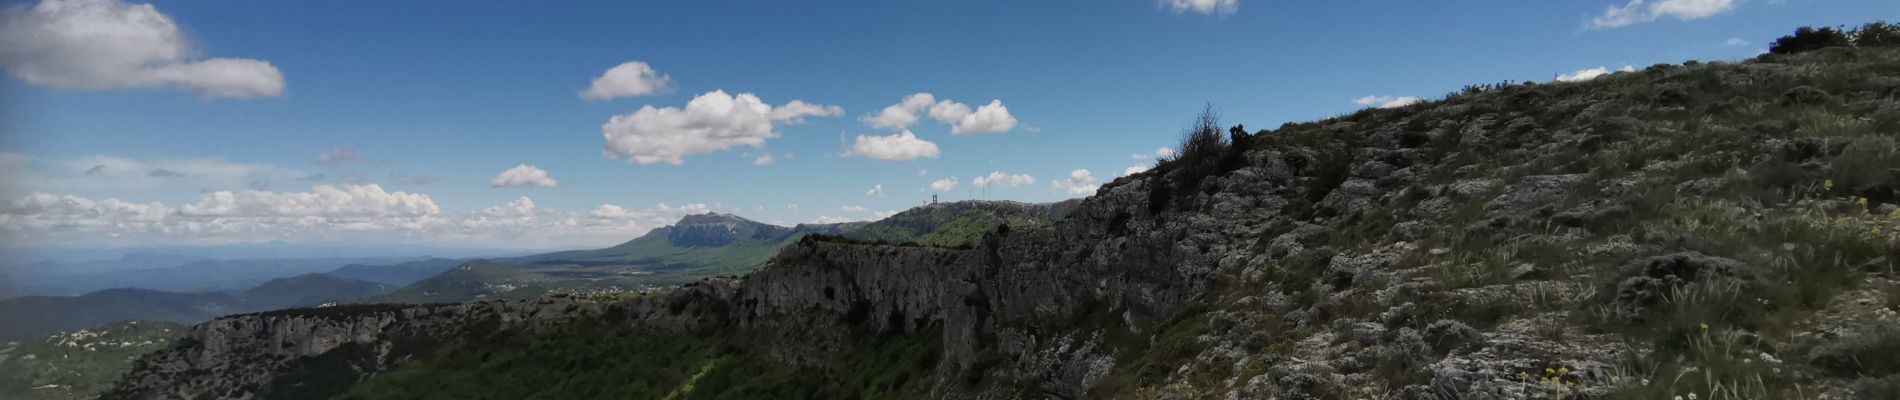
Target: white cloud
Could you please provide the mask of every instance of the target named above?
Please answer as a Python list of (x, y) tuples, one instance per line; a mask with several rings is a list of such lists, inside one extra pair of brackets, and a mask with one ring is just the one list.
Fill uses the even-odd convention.
[(525, 196), (504, 204), (464, 213), (443, 213), (429, 196), (418, 193), (388, 192), (374, 185), (320, 186), (307, 192), (275, 192), (257, 191), (204, 193), (198, 201), (174, 208), (161, 203), (135, 203), (116, 199), (94, 200), (78, 196), (35, 193), (8, 202), (0, 200), (0, 245), (27, 247), (103, 247), (223, 244), (276, 241), (308, 243), (351, 242), (381, 244), (397, 243), (514, 249), (611, 245), (677, 221), (681, 216), (708, 212), (714, 208), (703, 203), (672, 207), (663, 203), (655, 208), (635, 210), (605, 203), (585, 213), (544, 208)]
[(979, 177), (972, 180), (972, 185), (978, 188), (983, 188), (991, 186), (1004, 187), (1015, 187), (1034, 184), (1036, 181), (1033, 176), (1025, 174), (1017, 174), (1013, 175), (999, 171), (994, 171), (988, 175)]
[(353, 149), (342, 147), (335, 147), (327, 151), (319, 154), (316, 159), (316, 163), (320, 165), (347, 165), (368, 163), (368, 159), (362, 156)]
[(940, 179), (933, 182), (929, 185), (929, 189), (934, 192), (948, 192), (955, 189), (958, 184), (958, 179), (955, 177), (948, 177), (950, 178)]
[(402, 192), (387, 192), (377, 184), (343, 186), (321, 185), (313, 187), (311, 192), (219, 191), (207, 193), (196, 203), (181, 205), (178, 210), (179, 215), (199, 217), (364, 217), (414, 217), (436, 214), (441, 212), (433, 199), (426, 195)]
[(1085, 196), (1094, 194), (1100, 186), (1089, 170), (1085, 169), (1076, 169), (1071, 172), (1070, 178), (1059, 180), (1052, 182), (1052, 187), (1058, 190), (1063, 191), (1072, 196)]
[[(958, 114), (952, 125), (952, 133), (960, 135), (967, 134), (985, 134), (1004, 133), (1014, 128), (1018, 122), (1009, 112), (1008, 108), (999, 100), (993, 100), (989, 104), (978, 107), (972, 114), (967, 107), (957, 102), (946, 114)], [(933, 118), (937, 116), (937, 111), (934, 106), (932, 112)], [(939, 118), (940, 122), (951, 123), (950, 120)]]
[(920, 169), (918, 173), (917, 172), (917, 176), (921, 177), (925, 177), (929, 175), (927, 174), (929, 173), (927, 169)]
[(785, 206), (786, 210), (795, 211), (801, 210), (798, 204), (794, 203), (790, 203)]
[(1353, 100), (1353, 103), (1365, 107), (1372, 107), (1384, 109), (1402, 107), (1418, 103), (1422, 101), (1420, 98), (1407, 96), (1382, 96), (1370, 95)]
[[(1591, 80), (1602, 76), (1611, 74), (1613, 71), (1603, 66), (1585, 69), (1576, 71), (1572, 73), (1559, 75), (1554, 79), (1559, 82), (1578, 82)], [(1626, 66), (1614, 71), (1616, 72), (1630, 72), (1634, 71), (1633, 66)]]
[(1169, 159), (1175, 157), (1175, 150), (1169, 147), (1160, 147), (1151, 153), (1135, 153), (1130, 155), (1132, 159), (1141, 160), (1154, 160), (1158, 159), (1163, 160)]
[(113, 90), (166, 87), (185, 90), (205, 98), (246, 98), (284, 95), (285, 85), (281, 72), (268, 62), (253, 59), (233, 58), (194, 59), (198, 52), (172, 19), (149, 4), (130, 4), (115, 0), (44, 0), (35, 6), (17, 5), (0, 10), (0, 63), (13, 77), (32, 85), (74, 90)]
[(1737, 4), (1735, 0), (1659, 0), (1652, 2), (1645, 0), (1631, 0), (1623, 6), (1610, 5), (1602, 15), (1594, 18), (1590, 21), (1590, 27), (1598, 29), (1608, 29), (1649, 22), (1666, 16), (1685, 21), (1710, 17), (1733, 9)]
[(841, 211), (857, 213), (867, 212), (871, 211), (867, 208), (862, 206), (856, 205), (849, 205), (841, 207)]
[(521, 164), (517, 166), (506, 170), (494, 177), (491, 181), (491, 187), (558, 187), (560, 183), (547, 172), (534, 166), (526, 164)]
[(847, 156), (855, 156), (887, 161), (911, 161), (923, 158), (936, 158), (941, 154), (937, 144), (918, 138), (909, 129), (896, 134), (885, 136), (874, 136), (858, 135), (854, 144), (843, 154)]
[(1723, 47), (1746, 47), (1751, 45), (1752, 43), (1746, 40), (1738, 38), (1730, 38), (1723, 42)]
[(885, 193), (884, 189), (881, 184), (876, 184), (873, 188), (866, 192), (866, 197), (884, 197)]
[(1210, 14), (1231, 15), (1237, 12), (1239, 5), (1239, 0), (1159, 0), (1158, 4), (1178, 14), (1190, 11), (1203, 14)]
[(1152, 166), (1145, 164), (1134, 164), (1124, 169), (1124, 176), (1137, 174), (1138, 173), (1144, 172), (1152, 168)]
[(627, 158), (630, 162), (645, 165), (660, 163), (681, 165), (685, 156), (728, 150), (736, 146), (762, 147), (767, 139), (779, 137), (774, 124), (801, 124), (804, 117), (819, 116), (835, 117), (844, 114), (840, 107), (815, 105), (796, 100), (776, 108), (764, 103), (755, 95), (745, 92), (733, 97), (722, 90), (705, 93), (690, 100), (684, 108), (645, 106), (631, 114), (618, 115), (602, 126), (608, 157)]
[(774, 164), (775, 160), (770, 153), (762, 154), (754, 159), (753, 164), (759, 166), (766, 166)]
[(860, 117), (860, 121), (873, 128), (902, 130), (907, 128), (919, 120), (919, 112), (931, 107), (938, 102), (931, 93), (916, 93), (906, 97), (898, 103), (884, 108), (877, 114)]
[(928, 112), (931, 118), (941, 123), (951, 125), (953, 134), (980, 134), (1003, 133), (1013, 129), (1018, 122), (1000, 100), (993, 100), (989, 104), (973, 109), (965, 104), (949, 100), (939, 100), (930, 93), (921, 92), (907, 96), (898, 103), (884, 108), (878, 113), (860, 117), (860, 121), (873, 128), (903, 130), (920, 121), (920, 113)]
[(590, 87), (579, 94), (582, 99), (602, 101), (620, 97), (634, 97), (663, 94), (671, 90), (670, 76), (659, 73), (645, 62), (637, 61), (629, 61), (616, 66), (606, 71), (600, 76), (594, 79)]

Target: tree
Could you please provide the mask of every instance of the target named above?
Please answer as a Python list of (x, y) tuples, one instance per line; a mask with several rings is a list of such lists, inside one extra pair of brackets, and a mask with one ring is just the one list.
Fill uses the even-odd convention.
[(1802, 27), (1795, 30), (1793, 35), (1779, 38), (1771, 45), (1769, 52), (1775, 54), (1791, 54), (1815, 50), (1828, 47), (1851, 45), (1848, 35), (1841, 30), (1829, 27), (1816, 28), (1808, 27)]

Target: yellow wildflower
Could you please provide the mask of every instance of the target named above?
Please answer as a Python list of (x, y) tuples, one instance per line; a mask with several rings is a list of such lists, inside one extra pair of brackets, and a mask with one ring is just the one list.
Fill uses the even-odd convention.
[(1571, 371), (1566, 368), (1568, 367), (1560, 367), (1557, 371), (1558, 376), (1559, 375), (1568, 375)]
[(1521, 371), (1518, 375), (1518, 377), (1522, 380), (1526, 380), (1530, 377), (1529, 376), (1528, 372)]
[(1548, 375), (1555, 374), (1555, 372), (1553, 369), (1547, 368), (1543, 371)]
[(1832, 190), (1834, 186), (1834, 182), (1832, 179), (1828, 179), (1824, 181), (1824, 189), (1827, 190)]
[(1900, 219), (1900, 208), (1895, 208), (1889, 215), (1893, 218)]
[(1706, 323), (1700, 323), (1699, 326), (1701, 330), (1706, 331), (1710, 328), (1710, 325)]

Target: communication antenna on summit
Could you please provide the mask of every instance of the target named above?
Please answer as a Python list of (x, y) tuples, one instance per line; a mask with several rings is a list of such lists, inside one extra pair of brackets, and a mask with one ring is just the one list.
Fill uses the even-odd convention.
[(931, 200), (930, 204), (937, 204), (938, 202), (938, 195), (936, 194), (932, 194)]

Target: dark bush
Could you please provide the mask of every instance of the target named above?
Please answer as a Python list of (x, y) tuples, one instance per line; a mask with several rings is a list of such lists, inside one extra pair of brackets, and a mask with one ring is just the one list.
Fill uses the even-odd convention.
[(1793, 35), (1781, 37), (1771, 44), (1769, 52), (1773, 54), (1792, 54), (1837, 46), (1847, 46), (1852, 44), (1846, 32), (1830, 27), (1815, 28), (1809, 27), (1802, 27), (1795, 30)]
[(1853, 31), (1851, 41), (1852, 45), (1859, 47), (1881, 47), (1900, 46), (1900, 26), (1881, 21), (1866, 24)]
[(1745, 276), (1744, 264), (1732, 259), (1705, 255), (1698, 252), (1688, 251), (1636, 260), (1619, 268), (1612, 286), (1601, 292), (1610, 296), (1610, 318), (1616, 322), (1633, 324), (1646, 321), (1653, 308), (1657, 307), (1675, 290), (1694, 283), (1724, 279), (1737, 279)]
[(1817, 346), (1809, 353), (1809, 364), (1838, 377), (1873, 377), (1900, 374), (1900, 324), (1886, 323), (1860, 330), (1827, 343)]

